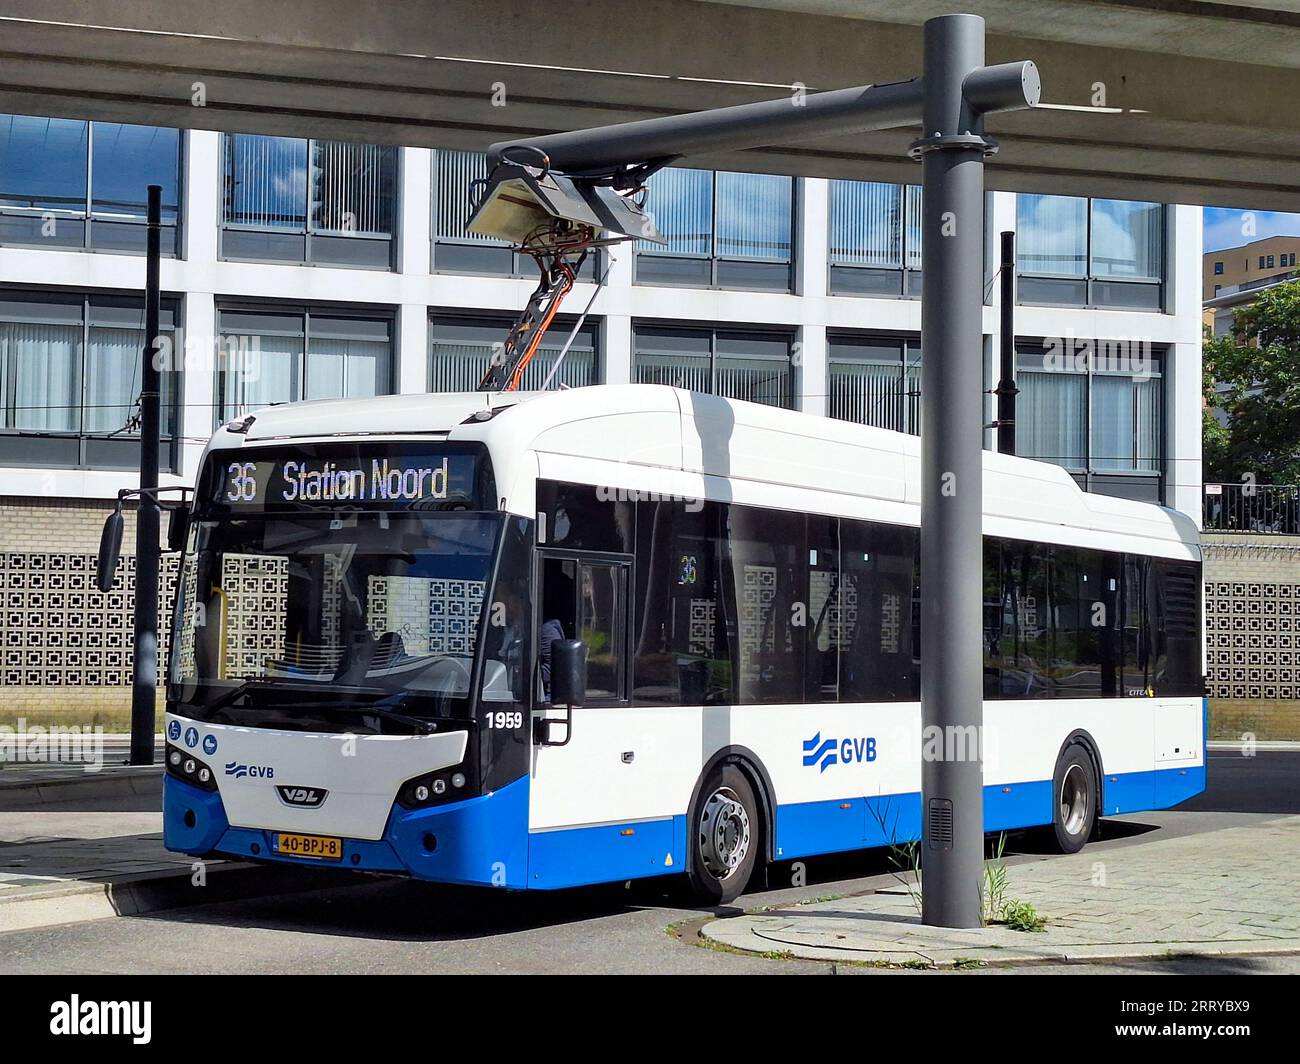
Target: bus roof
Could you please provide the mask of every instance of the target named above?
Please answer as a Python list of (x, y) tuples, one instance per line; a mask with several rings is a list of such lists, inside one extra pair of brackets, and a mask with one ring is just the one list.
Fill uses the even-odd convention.
[[(537, 454), (543, 477), (562, 460), (618, 462), (632, 471), (665, 470), (758, 484), (784, 486), (801, 495), (809, 491), (876, 500), (908, 508), (920, 508), (920, 440), (915, 435), (658, 385), (598, 385), (543, 393), (435, 393), (293, 403), (256, 411), (244, 432), (218, 431), (208, 448), (212, 450), (255, 444), (337, 438), (421, 436), (487, 443), (502, 487), (513, 484), (515, 460), (529, 452)], [(1182, 545), (1184, 550), (1198, 543), (1197, 525), (1186, 515), (1163, 507), (1083, 491), (1064, 469), (1054, 464), (984, 451), (984, 491), (986, 532), (1025, 538), (1030, 533), (1013, 527), (993, 528), (1006, 522), (1049, 529), (1071, 528)]]

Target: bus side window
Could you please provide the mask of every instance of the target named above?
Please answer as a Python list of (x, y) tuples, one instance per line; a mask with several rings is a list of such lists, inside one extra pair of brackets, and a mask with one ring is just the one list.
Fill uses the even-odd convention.
[(628, 565), (619, 563), (607, 564), (582, 562), (578, 566), (578, 637), (586, 644), (588, 655), (587, 702), (592, 703), (620, 702), (626, 700), (626, 628)]
[(539, 596), (541, 608), (538, 620), (538, 676), (539, 698), (543, 704), (550, 701), (550, 645), (555, 640), (577, 638), (576, 607), (576, 580), (577, 564), (573, 559), (548, 557), (543, 559), (540, 569), (541, 585)]

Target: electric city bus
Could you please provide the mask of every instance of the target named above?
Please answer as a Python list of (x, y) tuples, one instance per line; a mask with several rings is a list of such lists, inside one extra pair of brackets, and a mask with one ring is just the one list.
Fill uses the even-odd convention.
[[(165, 845), (175, 852), (409, 875), (441, 882), (536, 890), (681, 873), (704, 902), (730, 901), (765, 863), (916, 840), (921, 834), (918, 580), (919, 440), (905, 434), (654, 385), (623, 385), (534, 394), (433, 394), (302, 403), (266, 409), (224, 425), (206, 448), (188, 520), (171, 635), (166, 714)], [(1205, 787), (1200, 551), (1194, 522), (1167, 508), (1083, 492), (1059, 466), (984, 453), (984, 822), (988, 833), (1039, 826), (1067, 853), (1081, 848), (1102, 816), (1174, 806)]]

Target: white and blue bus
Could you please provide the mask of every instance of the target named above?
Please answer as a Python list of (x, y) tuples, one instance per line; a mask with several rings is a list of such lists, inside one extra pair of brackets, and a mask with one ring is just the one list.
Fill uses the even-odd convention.
[[(165, 842), (175, 852), (402, 874), (441, 882), (544, 889), (679, 873), (709, 903), (733, 899), (763, 863), (910, 841), (921, 832), (918, 584), (919, 440), (903, 434), (658, 386), (599, 386), (536, 395), (440, 394), (305, 403), (267, 409), (225, 425), (207, 446), (192, 507), (171, 636), (166, 726)], [(1103, 816), (1173, 806), (1205, 787), (1200, 555), (1194, 522), (1166, 508), (1082, 492), (1058, 466), (985, 453), (984, 818), (987, 832), (1042, 826), (1066, 852), (1080, 848)]]

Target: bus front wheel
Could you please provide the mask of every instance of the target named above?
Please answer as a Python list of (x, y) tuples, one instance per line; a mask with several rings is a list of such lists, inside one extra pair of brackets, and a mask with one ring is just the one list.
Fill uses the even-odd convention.
[(688, 852), (687, 871), (692, 892), (699, 901), (708, 905), (720, 905), (730, 903), (743, 892), (754, 869), (762, 841), (756, 802), (752, 787), (744, 773), (734, 765), (724, 764), (712, 769), (701, 785), (696, 805), (691, 814), (691, 834)]
[(1092, 758), (1082, 746), (1073, 743), (1063, 752), (1056, 767), (1053, 782), (1053, 827), (1057, 848), (1063, 853), (1074, 853), (1080, 851), (1095, 829), (1098, 805), (1098, 782)]

